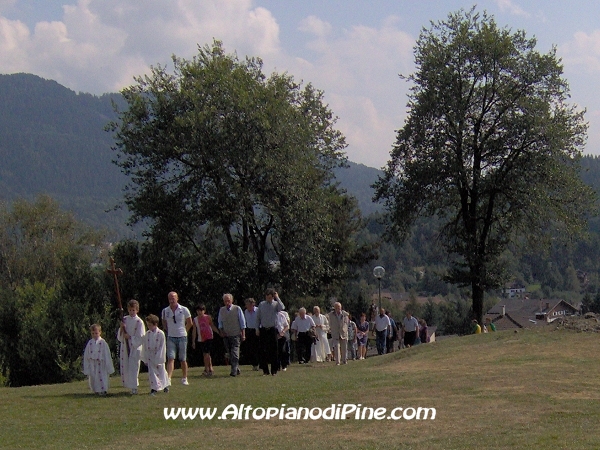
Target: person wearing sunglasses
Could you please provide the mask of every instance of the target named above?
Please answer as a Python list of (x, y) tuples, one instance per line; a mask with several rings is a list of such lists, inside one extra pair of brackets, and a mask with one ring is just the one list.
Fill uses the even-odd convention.
[(171, 292), (168, 294), (169, 306), (162, 311), (162, 322), (165, 333), (167, 336), (167, 373), (170, 386), (172, 376), (174, 369), (174, 360), (177, 355), (181, 364), (182, 374), (182, 378), (181, 383), (186, 386), (189, 384), (187, 378), (188, 365), (187, 362), (187, 334), (193, 325), (190, 312), (187, 307), (180, 305), (177, 292)]

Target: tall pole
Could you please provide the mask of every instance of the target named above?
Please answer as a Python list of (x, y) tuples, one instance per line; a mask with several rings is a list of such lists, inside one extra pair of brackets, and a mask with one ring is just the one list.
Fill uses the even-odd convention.
[[(115, 262), (113, 257), (110, 257), (110, 262), (111, 268), (106, 270), (109, 274), (113, 275), (115, 286), (116, 295), (118, 304), (118, 308), (120, 320), (120, 327), (123, 323), (123, 318), (124, 314), (122, 305), (121, 296), (118, 280), (118, 276), (123, 274), (123, 272), (119, 267), (118, 270), (115, 266)], [(129, 344), (125, 339), (126, 347), (125, 345), (126, 351), (128, 357), (130, 353)]]
[(373, 274), (378, 280), (379, 303), (379, 309), (381, 312), (381, 279), (384, 275), (385, 273), (385, 269), (381, 266), (376, 266), (373, 270)]

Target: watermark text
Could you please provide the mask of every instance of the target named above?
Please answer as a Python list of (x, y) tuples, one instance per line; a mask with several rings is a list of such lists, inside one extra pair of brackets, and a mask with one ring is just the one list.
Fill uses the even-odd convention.
[(364, 406), (360, 404), (334, 404), (325, 408), (315, 407), (311, 408), (305, 407), (294, 407), (283, 404), (278, 407), (255, 407), (243, 404), (229, 404), (221, 412), (216, 408), (201, 407), (191, 408), (184, 408), (178, 407), (164, 408), (164, 420), (308, 420), (408, 420), (436, 420), (436, 408), (414, 407), (398, 407), (391, 409), (381, 407), (377, 408)]

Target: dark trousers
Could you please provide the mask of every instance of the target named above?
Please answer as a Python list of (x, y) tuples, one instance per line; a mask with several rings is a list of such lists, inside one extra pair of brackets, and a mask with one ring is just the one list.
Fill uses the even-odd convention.
[(386, 347), (387, 353), (390, 353), (394, 351), (394, 344), (395, 340), (393, 336), (394, 335), (390, 336), (388, 335), (386, 339)]
[(229, 355), (229, 359), (231, 367), (231, 375), (236, 376), (239, 369), (239, 357), (241, 337), (238, 335), (236, 336), (228, 336), (224, 337), (224, 343), (226, 351)]
[(381, 330), (383, 331), (376, 330), (376, 344), (378, 355), (383, 355), (386, 351), (386, 347), (387, 329)]
[(242, 353), (244, 358), (246, 362), (256, 368), (259, 364), (259, 339), (256, 335), (256, 330), (253, 328), (245, 328), (245, 336), (246, 338), (242, 346)]
[(306, 363), (310, 361), (311, 353), (311, 347), (313, 343), (313, 339), (309, 336), (308, 332), (299, 332), (296, 342), (297, 355), (299, 363)]
[(413, 346), (415, 342), (417, 333), (416, 331), (411, 331), (413, 332), (406, 331), (404, 335), (404, 343), (406, 347)]
[(278, 358), (277, 331), (275, 327), (270, 328), (260, 328), (259, 344), (260, 350), (260, 367), (263, 371), (264, 374), (269, 374), (269, 363), (271, 367), (271, 374), (277, 374), (279, 362)]
[(283, 369), (287, 367), (290, 363), (290, 341), (285, 337), (278, 337), (278, 347), (279, 365), (279, 369)]

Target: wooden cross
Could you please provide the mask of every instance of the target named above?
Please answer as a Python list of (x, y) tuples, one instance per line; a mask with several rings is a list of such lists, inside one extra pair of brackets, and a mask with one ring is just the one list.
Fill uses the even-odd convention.
[(123, 274), (123, 271), (119, 268), (120, 269), (115, 268), (115, 262), (113, 257), (110, 257), (110, 262), (111, 268), (106, 270), (108, 273), (113, 275), (118, 303), (118, 307), (120, 312), (120, 318), (123, 319), (123, 311), (121, 297), (118, 280), (118, 276)]
[[(113, 257), (110, 257), (110, 263), (111, 267), (107, 271), (108, 273), (113, 275), (114, 280), (119, 312), (120, 324), (124, 323), (123, 322), (124, 311), (123, 310), (120, 290), (118, 280), (118, 276), (123, 274), (122, 269), (115, 267), (115, 262)], [(129, 344), (130, 343), (126, 342), (127, 355), (129, 355)]]

